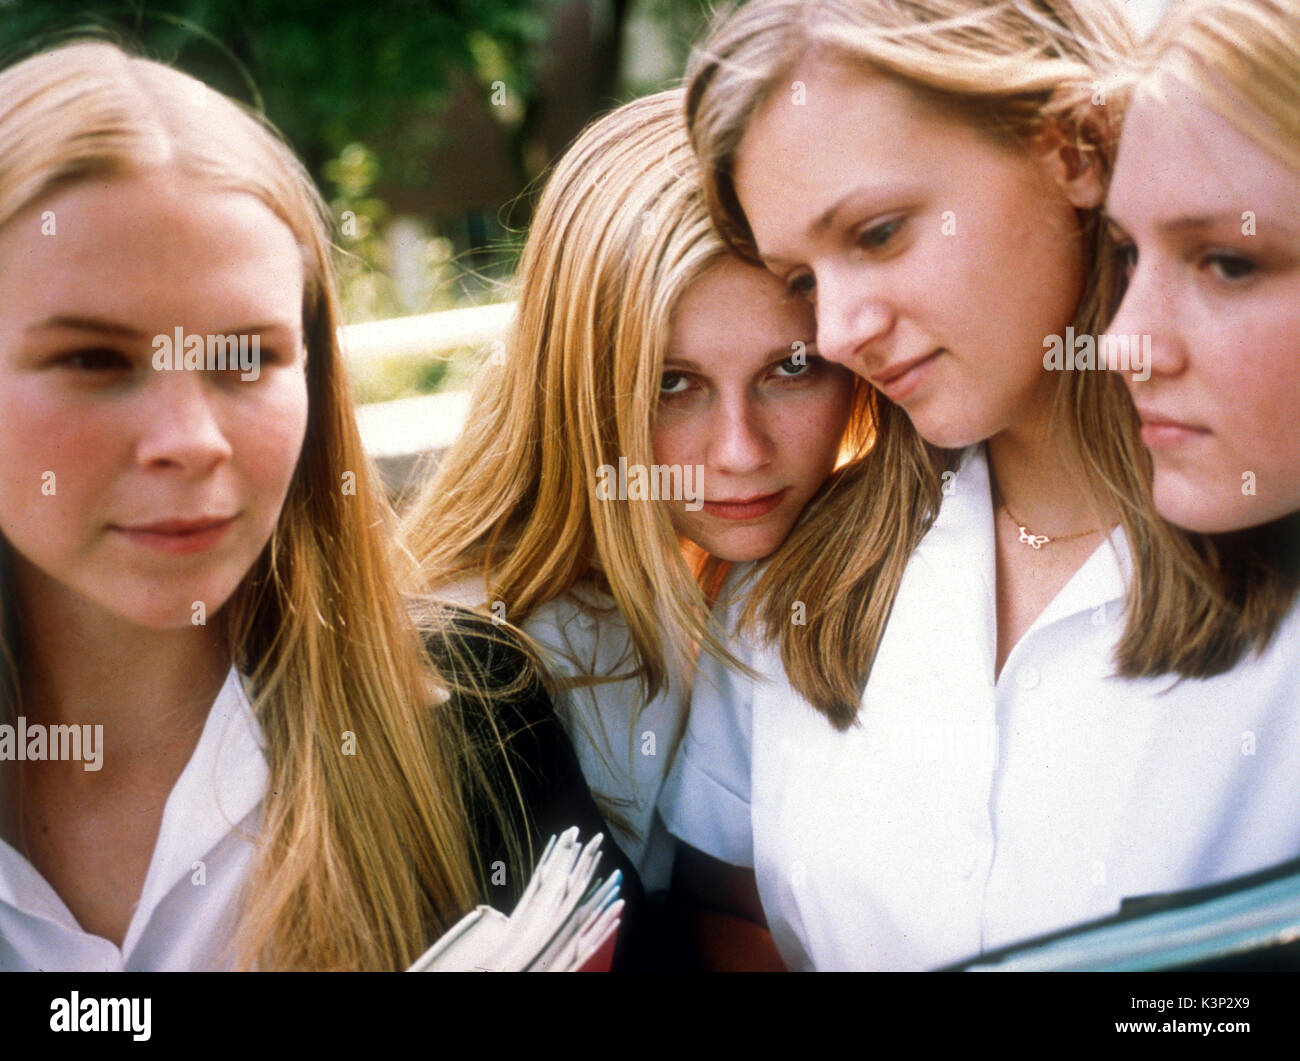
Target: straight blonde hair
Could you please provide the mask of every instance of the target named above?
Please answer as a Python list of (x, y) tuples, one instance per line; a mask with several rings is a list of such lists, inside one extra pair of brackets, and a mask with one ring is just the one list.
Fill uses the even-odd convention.
[[(230, 955), (239, 967), (285, 970), (391, 970), (403, 968), (487, 892), (467, 806), (473, 803), (506, 820), (495, 777), (431, 665), (396, 587), (383, 528), (392, 524), (378, 481), (361, 447), (337, 339), (339, 312), (331, 263), (328, 214), (306, 171), (262, 119), (186, 75), (101, 42), (77, 42), (34, 56), (0, 73), (0, 228), (40, 197), (72, 182), (121, 178), (162, 167), (176, 168), (211, 187), (256, 195), (292, 230), (302, 249), (306, 270), (303, 312), (309, 410), (304, 446), (271, 541), (221, 612), (235, 665), (245, 679), (265, 739), (270, 773), (256, 860), (244, 893)], [(22, 632), (10, 600), (4, 637), (10, 692), (21, 689), (12, 645)], [(355, 733), (358, 755), (341, 755), (343, 732)], [(506, 833), (517, 862), (519, 843)]]
[[(1116, 79), (1118, 107), (1125, 110), (1136, 94), (1148, 95), (1157, 103), (1164, 101), (1168, 79), (1180, 84), (1265, 151), (1300, 173), (1300, 6), (1280, 0), (1185, 0), (1168, 8), (1160, 22)], [(1208, 537), (1207, 549), (1234, 588), (1244, 628), (1259, 632), (1258, 642), (1265, 643), (1300, 595), (1300, 513), (1294, 513), (1266, 525)]]
[[(732, 664), (711, 624), (706, 587), (716, 582), (717, 560), (705, 557), (692, 567), (678, 541), (665, 505), (602, 501), (595, 492), (601, 465), (653, 463), (651, 437), (674, 309), (687, 287), (730, 253), (712, 229), (682, 118), (682, 93), (676, 89), (634, 100), (589, 126), (557, 164), (539, 201), (517, 274), (518, 304), (502, 357), (484, 366), (463, 431), (410, 509), (403, 535), (429, 592), (470, 577), (481, 581), (487, 601), (503, 603), (507, 620), (520, 625), (540, 606), (585, 580), (611, 595), (626, 623), (636, 656), (628, 670), (641, 678), (647, 702), (668, 682), (670, 651), (686, 659), (695, 645)], [(850, 449), (864, 451), (871, 429), (861, 409), (845, 435)]]
[(1125, 102), (1135, 90), (1161, 98), (1160, 81), (1167, 76), (1193, 91), (1200, 100), (1262, 148), (1300, 172), (1300, 6), (1280, 0), (1182, 0), (1166, 9), (1165, 15), (1128, 66)]
[[(686, 114), (715, 224), (739, 253), (754, 256), (753, 241), (732, 180), (738, 146), (753, 114), (809, 54), (830, 54), (900, 81), (930, 105), (961, 117), (996, 143), (1018, 150), (1051, 125), (1108, 177), (1117, 134), (1104, 106), (1092, 105), (1096, 86), (1132, 53), (1134, 36), (1119, 6), (1111, 0), (1045, 0), (981, 3), (964, 0), (757, 0), (721, 14), (688, 66)], [(832, 489), (766, 566), (742, 617), (779, 643), (783, 663), (794, 687), (840, 730), (852, 724), (908, 560), (938, 513), (944, 472), (954, 469), (958, 454), (926, 444), (899, 408), (873, 394), (877, 441), (869, 456), (841, 472)], [(1151, 498), (1151, 462), (1139, 439), (1137, 415), (1117, 373), (1061, 372), (1052, 409), (1061, 452), (1083, 461), (1086, 490), (1097, 512), (1116, 511), (1136, 558), (1125, 631), (1116, 652), (1117, 672), (1128, 678), (1171, 673), (1201, 678), (1228, 670), (1254, 644), (1265, 642), (1282, 618), (1276, 606), (1254, 611), (1211, 542), (1178, 530), (1157, 515)], [(1081, 217), (1090, 273), (1072, 323), (1076, 333), (1099, 333), (1118, 305), (1120, 275), (1115, 253), (1096, 210)], [(796, 602), (804, 603), (806, 624), (796, 628), (790, 617)]]

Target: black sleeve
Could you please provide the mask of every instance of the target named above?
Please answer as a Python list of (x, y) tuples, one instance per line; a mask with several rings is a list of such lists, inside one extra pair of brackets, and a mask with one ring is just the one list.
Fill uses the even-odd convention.
[[(583, 842), (602, 832), (601, 859), (597, 875), (605, 879), (621, 870), (620, 895), (625, 902), (614, 967), (625, 965), (631, 940), (638, 936), (645, 895), (635, 867), (616, 844), (589, 791), (570, 741), (560, 724), (530, 657), (506, 630), (471, 612), (457, 610), (451, 617), (445, 634), (427, 644), (437, 666), (454, 682), (472, 668), (474, 681), (485, 689), (486, 697), (455, 696), (470, 738), (484, 751), (489, 773), (503, 779), (509, 775), (501, 768), (503, 754), (521, 790), (522, 802), (512, 791), (500, 792), (502, 806), (515, 817), (510, 823), (526, 846), (531, 838), (533, 865), (551, 837), (576, 825)], [(487, 892), (482, 901), (507, 913), (512, 910), (528, 880), (506, 870), (504, 882), (500, 867), (509, 866), (508, 847), (497, 815), (488, 812), (481, 795), (471, 785), (468, 797), (481, 855), (485, 859)], [(526, 820), (519, 820), (520, 801), (526, 810)]]

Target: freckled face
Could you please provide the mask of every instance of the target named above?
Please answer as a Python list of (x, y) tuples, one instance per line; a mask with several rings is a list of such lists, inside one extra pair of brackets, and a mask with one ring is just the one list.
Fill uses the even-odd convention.
[(808, 502), (833, 469), (852, 408), (854, 383), (851, 373), (817, 356), (812, 310), (805, 301), (790, 297), (782, 284), (765, 271), (730, 257), (707, 271), (686, 290), (675, 309), (653, 437), (656, 464), (703, 467), (703, 508), (690, 512), (685, 501), (671, 503), (675, 529), (716, 557), (737, 562), (765, 558), (780, 546)]
[[(151, 173), (75, 184), (35, 203), (0, 229), (0, 531), (8, 545), (21, 598), (28, 604), (61, 595), (74, 607), (95, 609), (141, 627), (163, 629), (189, 626), (195, 602), (202, 602), (209, 619), (227, 601), (265, 546), (277, 521), (305, 437), (307, 398), (302, 328), (303, 261), (290, 229), (254, 196), (210, 189), (170, 170)], [(186, 335), (243, 335), (259, 339), (258, 379), (244, 380), (239, 371), (155, 369), (156, 336), (172, 337), (179, 326)], [(53, 213), (54, 234), (41, 232), (45, 211)]]
[(1043, 155), (992, 143), (969, 126), (920, 101), (902, 83), (825, 58), (810, 60), (790, 77), (806, 86), (802, 104), (778, 90), (759, 109), (739, 143), (734, 187), (764, 262), (775, 275), (815, 304), (819, 349), (825, 358), (848, 367), (905, 409), (920, 434), (935, 444), (959, 448), (1045, 415), (1055, 384), (1042, 365), (1045, 336), (1064, 333), (1082, 293), (1085, 261), (1075, 207), (1098, 205), (1100, 188), (1059, 182)]
[(1151, 337), (1150, 379), (1139, 382), (1124, 374), (1143, 422), (1142, 435), (1155, 463), (1155, 506), (1170, 521), (1199, 532), (1224, 532), (1261, 524), (1300, 510), (1300, 175), (1176, 84), (1166, 80), (1164, 104), (1139, 91), (1129, 109), (1106, 208), (1130, 259), (1129, 286), (1110, 332)]

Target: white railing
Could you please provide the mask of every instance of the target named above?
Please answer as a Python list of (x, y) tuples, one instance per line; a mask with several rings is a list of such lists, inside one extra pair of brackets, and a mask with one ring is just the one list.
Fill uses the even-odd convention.
[(514, 311), (514, 303), (499, 303), (345, 326), (339, 330), (347, 360), (354, 363), (387, 356), (410, 356), (425, 352), (439, 353), (459, 347), (487, 345), (503, 333)]
[[(391, 489), (400, 490), (408, 483), (412, 470), (423, 456), (446, 449), (460, 432), (468, 406), (469, 392), (462, 389), (359, 406), (357, 414), (364, 445), (380, 467)], [(339, 330), (346, 363), (354, 365), (378, 358), (442, 354), (461, 347), (485, 347), (502, 337), (514, 311), (514, 303), (502, 303), (345, 326)]]

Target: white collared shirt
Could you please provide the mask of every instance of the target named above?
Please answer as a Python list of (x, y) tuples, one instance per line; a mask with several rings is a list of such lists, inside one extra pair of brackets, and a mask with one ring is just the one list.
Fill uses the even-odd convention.
[(1001, 946), (1115, 912), (1124, 897), (1184, 889), (1250, 872), (1300, 855), (1300, 613), (1294, 608), (1267, 651), (1210, 680), (1121, 679), (1112, 675), (1131, 560), (1126, 537), (1119, 528), (1088, 559), (1016, 644), (995, 682), (994, 514), (983, 446), (968, 452), (934, 523), (909, 561), (859, 712), (858, 724), (839, 733), (789, 686), (775, 646), (742, 641), (735, 652), (765, 679), (754, 684), (705, 659), (696, 678), (688, 731), (660, 803), (668, 827), (688, 844), (731, 864), (753, 866), (772, 935), (787, 964), (794, 969), (923, 969), (949, 964)]
[[(632, 675), (637, 657), (625, 622), (612, 596), (582, 581), (534, 610), (520, 626), (547, 653), (547, 666), (554, 678), (570, 683), (621, 675), (628, 677), (560, 688), (552, 697), (557, 715), (569, 736), (586, 781), (603, 813), (608, 806), (623, 822), (607, 821), (614, 839), (636, 867), (646, 893), (668, 889), (676, 844), (656, 812), (659, 795), (684, 729), (689, 691), (684, 667), (669, 650), (669, 684), (647, 703), (640, 683)], [(441, 591), (439, 595), (470, 607), (486, 607), (481, 584), (469, 578)]]
[(250, 870), (268, 776), (261, 731), (233, 667), (215, 700), (194, 751), (167, 799), (156, 843), (139, 899), (121, 946), (83, 930), (53, 888), (22, 854), (0, 839), (0, 971), (156, 971), (221, 969), (231, 965), (227, 949), (233, 930), (239, 895)]
[[(561, 689), (554, 698), (557, 713), (568, 731), (588, 786), (600, 802), (608, 802), (629, 828), (610, 822), (615, 840), (636, 866), (647, 894), (668, 889), (676, 844), (655, 811), (660, 793), (685, 726), (688, 691), (680, 665), (673, 665), (670, 652), (669, 683), (647, 702), (641, 684), (633, 677)], [(630, 675), (637, 663), (631, 636), (612, 596), (581, 583), (536, 609), (522, 628), (547, 649), (555, 676), (576, 681), (596, 676)]]

